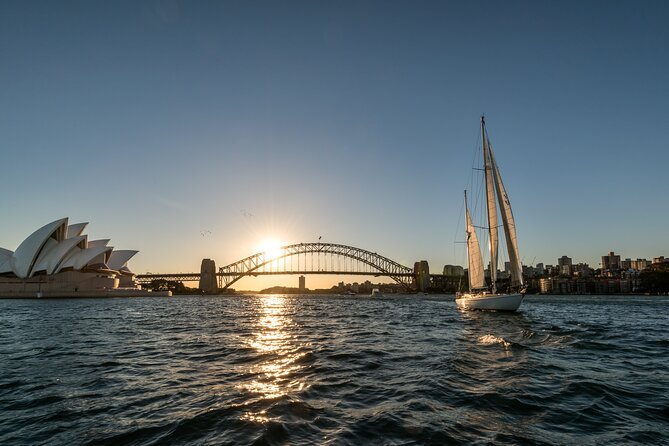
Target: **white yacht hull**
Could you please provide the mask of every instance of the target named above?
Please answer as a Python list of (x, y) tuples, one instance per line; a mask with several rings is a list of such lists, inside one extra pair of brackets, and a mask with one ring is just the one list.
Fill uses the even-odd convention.
[(458, 308), (469, 310), (485, 310), (508, 311), (516, 311), (519, 307), (525, 295), (520, 293), (512, 294), (484, 294), (464, 293), (457, 296), (455, 301)]

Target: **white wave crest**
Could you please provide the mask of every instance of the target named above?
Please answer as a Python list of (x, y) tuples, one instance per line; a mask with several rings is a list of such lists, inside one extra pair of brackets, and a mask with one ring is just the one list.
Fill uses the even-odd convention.
[(477, 341), (481, 344), (485, 345), (500, 344), (506, 349), (510, 348), (512, 344), (508, 342), (503, 339), (504, 338), (493, 336), (495, 335), (486, 334), (488, 335), (480, 336)]

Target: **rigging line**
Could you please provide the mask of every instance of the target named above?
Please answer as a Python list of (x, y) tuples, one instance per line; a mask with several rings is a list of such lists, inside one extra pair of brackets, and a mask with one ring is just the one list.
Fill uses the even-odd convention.
[[(487, 230), (491, 228), (488, 226), (480, 226), (474, 225), (475, 228), (484, 230), (483, 229)], [(503, 225), (498, 225), (495, 227), (499, 228), (503, 227)]]
[(452, 258), (458, 265), (458, 254), (456, 251), (456, 240), (459, 238), (458, 235), (461, 234), (461, 224), (463, 224), (465, 208), (463, 200), (460, 200), (459, 213), (457, 221), (455, 228), (455, 232), (453, 236), (453, 254)]
[[(474, 225), (475, 228), (484, 230), (488, 230), (491, 229), (487, 226), (480, 226)], [(500, 227), (499, 225), (496, 227)]]
[(464, 209), (464, 201), (460, 199), (460, 203), (459, 214), (456, 226), (456, 231), (454, 235), (454, 241), (458, 236), (458, 234), (460, 230), (460, 225), (462, 222), (465, 210)]

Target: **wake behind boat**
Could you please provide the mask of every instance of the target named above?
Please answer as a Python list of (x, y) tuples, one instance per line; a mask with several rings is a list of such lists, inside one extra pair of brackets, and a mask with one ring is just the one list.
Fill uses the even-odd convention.
[[(482, 256), (475, 228), (470, 214), (465, 190), (465, 202), (468, 266), (469, 292), (457, 294), (455, 302), (459, 308), (464, 309), (495, 310), (500, 311), (516, 311), (522, 302), (525, 293), (514, 218), (509, 201), (485, 128), (485, 120), (482, 115), (481, 120), (482, 145), (484, 164), (484, 173), (486, 193), (489, 243), (490, 249), (490, 285), (486, 285)], [(496, 285), (498, 244), (498, 238), (497, 207), (499, 203), (508, 254), (511, 266), (511, 281), (508, 293), (498, 293)]]

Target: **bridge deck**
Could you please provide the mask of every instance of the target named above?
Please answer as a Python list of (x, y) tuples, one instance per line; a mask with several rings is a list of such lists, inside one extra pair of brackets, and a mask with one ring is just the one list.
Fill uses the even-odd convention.
[[(254, 277), (258, 276), (281, 275), (351, 275), (372, 276), (376, 277), (383, 276), (388, 277), (391, 275), (377, 272), (361, 272), (339, 271), (312, 271), (303, 270), (299, 271), (258, 271), (247, 274)], [(199, 281), (201, 273), (170, 273), (168, 274), (140, 274), (135, 277), (138, 282), (145, 283), (155, 280), (180, 281), (184, 282), (195, 281)], [(215, 273), (216, 277), (234, 277), (239, 273), (227, 272), (223, 273)], [(392, 276), (397, 276), (410, 278), (415, 275), (406, 273), (399, 273)]]

